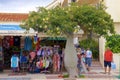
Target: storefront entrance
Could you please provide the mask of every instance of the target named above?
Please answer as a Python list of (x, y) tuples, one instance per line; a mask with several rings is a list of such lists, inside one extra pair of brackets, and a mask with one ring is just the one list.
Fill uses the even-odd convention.
[(20, 36), (5, 36), (2, 41), (2, 47), (3, 51), (2, 51), (4, 59), (3, 60), (4, 69), (10, 69), (11, 63), (11, 57), (13, 54), (17, 54), (19, 57), (20, 53)]

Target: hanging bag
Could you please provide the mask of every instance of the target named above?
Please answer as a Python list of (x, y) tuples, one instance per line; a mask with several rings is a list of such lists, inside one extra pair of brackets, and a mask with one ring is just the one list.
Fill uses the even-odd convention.
[(111, 62), (111, 69), (116, 69), (116, 64), (113, 62)]

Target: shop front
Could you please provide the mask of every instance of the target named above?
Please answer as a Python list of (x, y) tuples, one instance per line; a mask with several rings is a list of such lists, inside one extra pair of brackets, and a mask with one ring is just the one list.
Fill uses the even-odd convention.
[[(19, 25), (10, 25), (6, 24), (4, 25), (0, 25), (0, 71), (6, 70), (7, 69), (11, 69), (11, 59), (14, 54), (16, 54), (20, 60), (21, 60), (21, 57), (24, 56), (24, 51), (28, 51), (28, 54), (27, 55), (25, 54), (26, 57), (32, 55), (30, 54), (31, 50), (36, 53), (37, 53), (37, 59), (36, 57), (33, 59), (37, 60), (34, 62), (37, 63), (37, 61), (41, 56), (42, 54), (42, 57), (48, 55), (46, 58), (46, 60), (49, 55), (49, 58), (53, 61), (57, 61), (52, 58), (54, 55), (55, 57), (55, 52), (58, 52), (60, 56), (59, 57), (61, 56), (62, 57), (62, 48), (64, 48), (66, 43), (66, 39), (64, 38), (54, 38), (43, 36), (41, 33), (41, 37), (39, 34), (37, 35), (36, 36), (37, 32), (36, 32), (32, 29), (30, 29), (26, 34), (26, 30), (22, 29)], [(23, 61), (20, 61), (19, 62), (20, 66), (18, 67), (22, 69), (21, 62)], [(52, 68), (53, 67), (49, 67), (52, 69), (51, 70), (55, 71)], [(29, 62), (32, 59), (28, 59)], [(63, 59), (61, 58), (60, 58), (61, 61)], [(59, 66), (61, 65), (60, 63)], [(30, 66), (29, 68), (31, 68)]]
[(28, 31), (30, 32), (26, 34), (26, 30), (21, 28), (19, 25), (4, 24), (0, 24), (0, 71), (3, 71), (3, 67), (5, 69), (10, 69), (11, 67), (11, 59), (12, 55), (17, 54), (17, 55), (19, 58), (21, 54), (21, 50), (24, 49), (28, 50), (32, 49), (32, 43), (34, 39), (32, 40), (36, 34), (37, 33), (32, 31)]

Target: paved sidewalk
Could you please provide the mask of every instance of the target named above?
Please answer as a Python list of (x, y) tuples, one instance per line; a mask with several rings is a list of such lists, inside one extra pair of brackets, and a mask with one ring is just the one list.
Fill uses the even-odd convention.
[(36, 74), (23, 73), (19, 73), (19, 75), (8, 75), (12, 72), (4, 73), (0, 73), (0, 80), (120, 80), (120, 79), (117, 78), (117, 77), (119, 74), (119, 70), (112, 70), (111, 74), (110, 75), (106, 74), (104, 74), (104, 70), (101, 65), (98, 61), (93, 61), (91, 69), (91, 71), (86, 74), (84, 73), (80, 74), (85, 76), (86, 77), (82, 78), (71, 79), (65, 78), (64, 79), (59, 77), (58, 78), (59, 74), (38, 74), (40, 73)]
[(94, 60), (91, 67), (91, 71), (89, 72), (87, 73), (89, 74), (85, 74), (83, 73), (86, 77), (87, 78), (117, 78), (115, 76), (119, 75), (116, 73), (119, 71), (115, 70), (111, 70), (111, 74), (110, 75), (106, 74), (104, 74), (104, 69), (100, 63), (101, 62), (95, 61)]
[[(117, 77), (119, 74), (119, 70), (112, 70), (110, 75), (106, 74), (104, 74), (104, 69), (100, 63), (101, 62), (95, 61), (93, 61), (90, 72), (86, 73), (82, 73), (80, 74), (85, 76), (85, 78), (78, 78), (75, 80), (108, 80), (106, 79), (110, 80), (108, 79), (113, 80), (111, 79), (116, 80), (119, 79)], [(58, 77), (58, 75), (48, 74), (50, 75), (46, 75), (46, 78), (49, 79), (54, 79)]]

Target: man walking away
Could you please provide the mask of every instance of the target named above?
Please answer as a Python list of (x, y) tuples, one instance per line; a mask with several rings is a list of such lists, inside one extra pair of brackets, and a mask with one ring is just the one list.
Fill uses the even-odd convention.
[(111, 63), (113, 60), (113, 55), (112, 51), (108, 48), (107, 48), (104, 54), (104, 61), (105, 73), (106, 75), (107, 69), (107, 65), (108, 67), (108, 74), (110, 74), (111, 68)]

